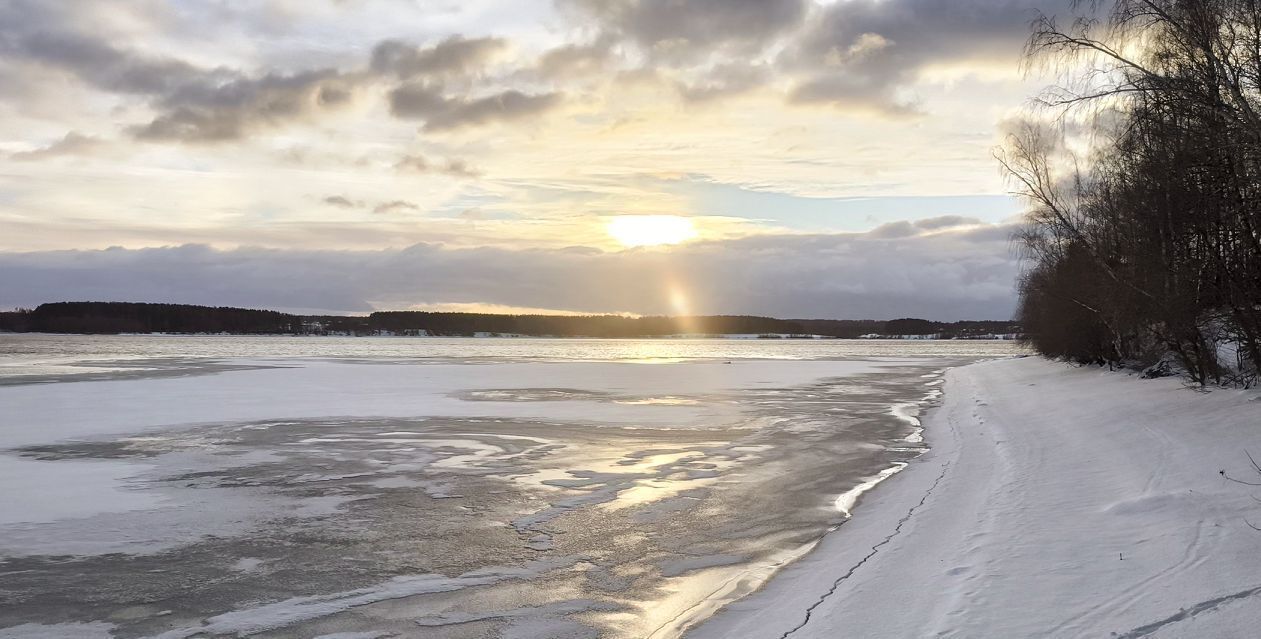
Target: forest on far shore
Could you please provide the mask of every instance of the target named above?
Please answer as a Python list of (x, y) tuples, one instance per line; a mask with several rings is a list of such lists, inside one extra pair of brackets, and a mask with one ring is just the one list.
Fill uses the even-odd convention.
[(799, 336), (816, 335), (840, 338), (855, 338), (873, 334), (895, 336), (936, 336), (942, 338), (973, 338), (1020, 332), (1014, 323), (1005, 321), (965, 321), (948, 323), (909, 318), (889, 320), (778, 319), (769, 317), (720, 315), (691, 317), (598, 315), (574, 316), (546, 315), (516, 315), (406, 311), (383, 311), (364, 316), (297, 315), (265, 310), (189, 305), (116, 302), (62, 302), (43, 304), (34, 309), (0, 312), (0, 331), (99, 334), (140, 333), (346, 335), (430, 335), (434, 336), (513, 335), (561, 337), (647, 337), (689, 334), (753, 334), (771, 336)]

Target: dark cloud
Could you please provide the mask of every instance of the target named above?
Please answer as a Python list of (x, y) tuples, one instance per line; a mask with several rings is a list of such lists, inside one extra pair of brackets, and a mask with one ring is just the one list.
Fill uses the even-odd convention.
[(30, 161), (50, 159), (57, 157), (89, 154), (100, 149), (104, 143), (97, 138), (84, 135), (71, 131), (62, 138), (44, 147), (28, 151), (12, 153), (10, 159), (21, 161)]
[(806, 0), (570, 0), (569, 4), (598, 21), (605, 33), (636, 44), (650, 55), (658, 58), (680, 60), (701, 57), (720, 49), (747, 54), (760, 51), (776, 37), (794, 28), (802, 22), (808, 5)]
[(508, 45), (501, 38), (484, 38), (468, 39), (456, 34), (430, 47), (421, 47), (397, 40), (387, 40), (380, 43), (373, 49), (370, 66), (374, 72), (391, 74), (404, 79), (420, 76), (464, 75), (479, 71)]
[(428, 131), (447, 130), (496, 122), (517, 120), (539, 115), (553, 109), (562, 103), (562, 95), (557, 92), (534, 94), (529, 94), (514, 90), (508, 90), (494, 95), (470, 100), (464, 99), (447, 100), (447, 108), (426, 118), (424, 129)]
[(665, 251), (640, 250), (612, 253), (589, 249), (557, 250), (455, 249), (423, 244), (399, 250), (341, 251), (242, 249), (222, 251), (194, 245), (153, 249), (0, 253), (0, 307), (28, 306), (47, 301), (73, 299), (156, 301), (358, 311), (372, 307), (403, 308), (416, 303), (471, 302), (601, 312), (673, 313), (670, 289), (684, 290), (693, 313), (751, 313), (790, 317), (884, 318), (914, 316), (942, 319), (1011, 317), (1017, 264), (1007, 243), (1012, 227), (993, 226), (989, 237), (971, 232), (922, 234), (888, 238), (873, 234), (756, 236), (732, 241), (695, 243)]
[[(922, 71), (931, 65), (971, 61), (1003, 61), (1016, 65), (1031, 22), (1039, 10), (1049, 13), (1070, 13), (1073, 0), (847, 0), (822, 6), (802, 0), (567, 0), (561, 5), (575, 9), (581, 24), (595, 23), (602, 47), (590, 54), (607, 53), (609, 42), (637, 48), (646, 55), (645, 70), (668, 68), (681, 73), (676, 84), (684, 101), (699, 102), (739, 95), (765, 85), (769, 77), (784, 79), (790, 86), (786, 97), (791, 104), (831, 106), (842, 110), (894, 117), (920, 116), (924, 111), (911, 92)], [(555, 50), (555, 66), (561, 70), (570, 56), (578, 57), (587, 50), (570, 47)], [(759, 58), (775, 55), (774, 73), (760, 68)]]
[(277, 127), (341, 108), (350, 103), (360, 78), (330, 70), (320, 70), (293, 74), (270, 74), (257, 78), (242, 78), (218, 85), (193, 84), (184, 86), (164, 97), (157, 103), (164, 111), (149, 123), (135, 129), (134, 133), (139, 139), (190, 142), (214, 142), (239, 139), (258, 129)]
[[(220, 71), (202, 69), (175, 59), (146, 56), (127, 49), (116, 47), (96, 37), (74, 33), (42, 31), (23, 33), (16, 30), (22, 27), (19, 23), (0, 28), (0, 52), (11, 59), (18, 59), (67, 72), (90, 85), (109, 92), (149, 95), (165, 94), (191, 82), (202, 81), (208, 76), (223, 75)], [(5, 16), (0, 12), (0, 22)]]
[[(388, 96), (391, 114), (401, 118), (424, 120), (423, 128), (428, 131), (441, 131), (502, 121), (511, 121), (543, 113), (561, 103), (560, 92), (526, 93), (514, 89), (504, 90), (480, 97), (471, 97), (464, 92), (451, 91), (446, 76), (471, 74), (483, 68), (507, 44), (499, 38), (466, 39), (456, 35), (431, 47), (420, 48), (394, 40), (382, 42), (373, 51), (371, 67), (375, 72), (392, 74), (406, 81), (390, 90)], [(576, 58), (593, 53), (580, 53), (576, 49), (568, 53), (555, 52), (558, 57), (543, 56), (556, 68), (563, 66), (562, 58), (569, 56)], [(461, 164), (446, 166), (447, 172), (460, 173)], [(434, 168), (426, 162), (411, 168), (429, 171)]]
[(847, 111), (865, 113), (895, 118), (903, 118), (924, 115), (922, 108), (913, 100), (897, 95), (898, 90), (903, 87), (894, 76), (869, 75), (852, 69), (844, 74), (826, 75), (805, 81), (791, 90), (788, 97), (792, 104), (823, 104)]
[(529, 94), (514, 90), (509, 90), (476, 99), (444, 96), (441, 86), (425, 82), (411, 82), (395, 88), (389, 96), (392, 113), (397, 117), (424, 120), (423, 128), (428, 131), (440, 131), (485, 124), (498, 121), (512, 121), (541, 114), (560, 105), (562, 98), (560, 93)]
[(1029, 32), (1029, 24), (1038, 12), (1068, 12), (1071, 0), (962, 0), (954, 2), (935, 0), (851, 0), (830, 5), (809, 21), (809, 26), (779, 58), (781, 70), (802, 77), (789, 96), (792, 102), (828, 104), (843, 108), (874, 111), (893, 116), (917, 115), (919, 107), (899, 94), (929, 65), (966, 61), (1001, 61), (1016, 65)]
[[(360, 90), (386, 76), (410, 80), (426, 78), (433, 82), (476, 74), (507, 46), (503, 39), (451, 37), (425, 48), (393, 39), (377, 44), (366, 67), (345, 71), (330, 68), (295, 72), (274, 70), (251, 72), (226, 67), (206, 68), (173, 58), (146, 54), (117, 45), (104, 33), (94, 32), (68, 19), (75, 14), (67, 5), (15, 1), (0, 7), (0, 53), (8, 63), (20, 63), (68, 73), (87, 85), (112, 93), (145, 96), (157, 114), (147, 123), (130, 128), (133, 135), (142, 140), (202, 143), (238, 140), (256, 132), (310, 120), (351, 103)], [(396, 88), (390, 95), (392, 112), (404, 117), (434, 117), (433, 129), (447, 129), (499, 120), (507, 120), (542, 111), (559, 100), (556, 93), (532, 95), (510, 90), (475, 99), (459, 93), (446, 96), (440, 86), (411, 83)]]
[(438, 83), (416, 81), (402, 84), (391, 90), (388, 97), (392, 114), (401, 118), (424, 119), (432, 116), (449, 108), (449, 102), (443, 93), (443, 87)]
[(344, 73), (331, 69), (291, 73), (275, 71), (253, 74), (226, 67), (202, 67), (171, 57), (148, 54), (119, 45), (108, 34), (79, 22), (78, 6), (100, 6), (81, 3), (32, 3), (16, 1), (0, 5), (0, 57), (7, 62), (18, 62), (69, 74), (88, 85), (110, 93), (144, 96), (156, 113), (150, 122), (132, 128), (132, 133), (140, 139), (185, 142), (215, 142), (239, 139), (257, 130), (286, 125), (349, 104), (363, 78), (361, 73)]

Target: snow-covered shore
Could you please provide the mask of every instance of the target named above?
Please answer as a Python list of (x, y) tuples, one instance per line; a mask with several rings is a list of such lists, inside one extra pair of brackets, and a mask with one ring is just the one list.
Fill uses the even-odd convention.
[(925, 437), (933, 449), (863, 499), (854, 518), (824, 540), (812, 554), (782, 571), (762, 590), (735, 603), (690, 633), (689, 637), (839, 637), (1252, 637), (1261, 631), (1261, 534), (1246, 522), (1261, 526), (1261, 489), (1229, 481), (1220, 474), (1261, 483), (1244, 450), (1261, 459), (1261, 395), (1254, 391), (1195, 392), (1173, 379), (1151, 380), (1025, 358), (982, 363), (949, 371), (943, 405), (927, 416)]

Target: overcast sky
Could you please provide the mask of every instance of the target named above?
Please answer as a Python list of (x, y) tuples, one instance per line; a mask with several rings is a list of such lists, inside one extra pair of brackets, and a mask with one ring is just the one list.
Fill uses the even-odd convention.
[[(89, 1), (5, 0), (0, 10), (0, 308), (63, 300), (165, 301), (335, 312), (415, 308), (651, 313), (752, 313), (784, 317), (990, 319), (1011, 317), (1018, 264), (1009, 239), (1020, 212), (991, 155), (1003, 123), (1017, 117), (1048, 80), (1021, 74), (1020, 52), (1036, 10), (1063, 12), (1052, 0), (460, 0)], [(657, 246), (637, 246), (609, 228), (616, 218), (647, 215), (684, 217), (693, 231)]]

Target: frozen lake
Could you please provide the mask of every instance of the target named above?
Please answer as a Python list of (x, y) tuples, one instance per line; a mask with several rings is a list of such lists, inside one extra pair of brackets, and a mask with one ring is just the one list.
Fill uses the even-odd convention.
[(946, 367), (1017, 352), (1012, 342), (725, 340), (620, 340), (0, 335), (0, 636), (177, 637), (254, 635), (268, 637), (672, 637), (760, 585), (778, 568), (800, 556), (846, 519), (860, 492), (922, 451), (915, 416), (937, 399), (941, 373)]

